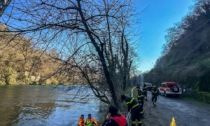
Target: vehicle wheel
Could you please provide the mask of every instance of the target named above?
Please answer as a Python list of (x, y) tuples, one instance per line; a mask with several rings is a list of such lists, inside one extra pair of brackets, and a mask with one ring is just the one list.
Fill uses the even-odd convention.
[(173, 86), (172, 89), (173, 92), (179, 92), (179, 88), (177, 86)]
[(167, 97), (166, 91), (164, 91), (164, 96)]

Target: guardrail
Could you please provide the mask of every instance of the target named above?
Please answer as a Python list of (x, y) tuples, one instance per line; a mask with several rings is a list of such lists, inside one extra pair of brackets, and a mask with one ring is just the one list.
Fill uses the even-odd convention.
[(136, 86), (132, 88), (131, 93), (131, 97), (133, 97), (133, 92), (136, 87)]
[(131, 113), (129, 111), (126, 116), (127, 124), (127, 126), (131, 126)]

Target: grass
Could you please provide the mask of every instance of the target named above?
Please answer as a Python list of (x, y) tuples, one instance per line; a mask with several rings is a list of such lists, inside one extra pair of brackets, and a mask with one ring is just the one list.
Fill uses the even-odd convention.
[(198, 91), (200, 92), (196, 92), (193, 97), (197, 100), (201, 102), (207, 103), (210, 104), (210, 92), (206, 92)]

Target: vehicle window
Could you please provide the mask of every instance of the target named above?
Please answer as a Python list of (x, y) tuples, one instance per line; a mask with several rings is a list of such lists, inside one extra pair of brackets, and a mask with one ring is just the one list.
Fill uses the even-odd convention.
[(169, 88), (173, 87), (173, 85), (168, 85)]

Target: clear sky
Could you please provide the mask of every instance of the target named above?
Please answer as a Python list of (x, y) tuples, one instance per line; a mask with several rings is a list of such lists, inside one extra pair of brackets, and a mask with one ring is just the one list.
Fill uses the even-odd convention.
[(160, 57), (162, 49), (164, 43), (166, 43), (165, 38), (166, 32), (169, 28), (174, 26), (174, 24), (181, 21), (183, 17), (187, 15), (191, 10), (190, 7), (192, 7), (194, 3), (194, 0), (136, 0), (136, 3), (135, 3), (137, 10), (141, 12), (139, 15), (141, 20), (141, 24), (140, 26), (141, 32), (140, 47), (138, 47), (138, 51), (140, 58), (141, 62), (140, 60), (139, 70), (143, 72), (150, 70), (155, 64), (156, 60)]
[(180, 22), (184, 16), (186, 16), (190, 10), (190, 8), (194, 3), (195, 0), (135, 0), (135, 5), (138, 12), (140, 12), (138, 16), (139, 16), (141, 24), (140, 23), (140, 27), (141, 35), (140, 44), (138, 48), (138, 54), (140, 58), (140, 63), (138, 69), (142, 72), (149, 71), (155, 64), (156, 60), (160, 57), (163, 45), (166, 41), (165, 42), (165, 37), (167, 29), (174, 26), (174, 23)]

